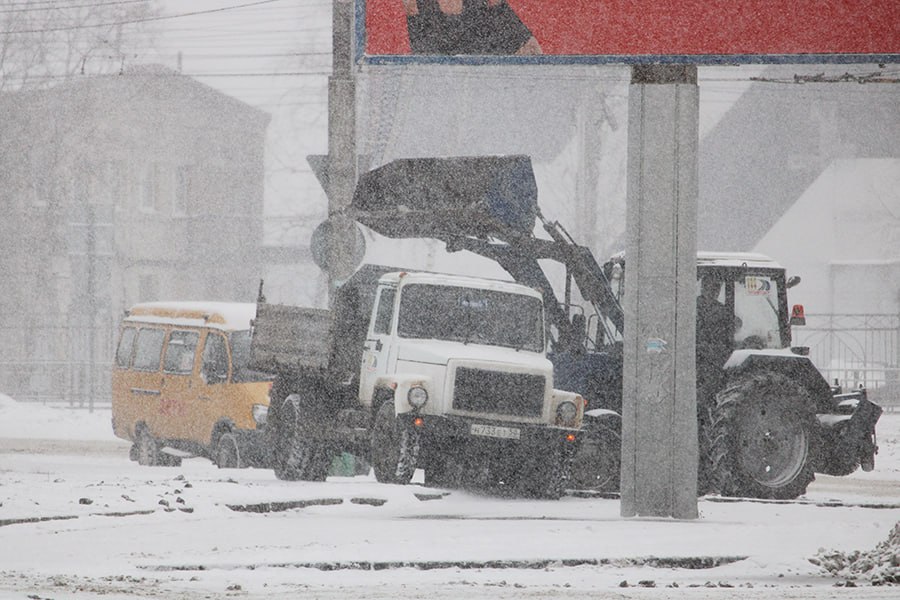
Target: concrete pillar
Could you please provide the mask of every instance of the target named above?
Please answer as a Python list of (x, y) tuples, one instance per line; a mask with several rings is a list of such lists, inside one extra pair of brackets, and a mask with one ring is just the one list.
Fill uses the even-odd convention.
[(695, 360), (696, 236), (698, 184), (698, 130), (699, 98), (696, 67), (679, 65), (641, 65), (633, 67), (629, 99), (628, 180), (626, 229), (625, 312), (621, 502), (621, 516), (649, 516), (697, 519), (697, 471), (698, 457)]

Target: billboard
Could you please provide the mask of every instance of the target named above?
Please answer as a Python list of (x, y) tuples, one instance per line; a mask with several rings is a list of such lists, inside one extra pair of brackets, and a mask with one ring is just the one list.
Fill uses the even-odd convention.
[(631, 64), (661, 62), (695, 64), (740, 63), (863, 63), (900, 62), (900, 2), (893, 0), (357, 0), (357, 51), (360, 61), (374, 63), (435, 62), (473, 64), (496, 62), (555, 63), (608, 63)]

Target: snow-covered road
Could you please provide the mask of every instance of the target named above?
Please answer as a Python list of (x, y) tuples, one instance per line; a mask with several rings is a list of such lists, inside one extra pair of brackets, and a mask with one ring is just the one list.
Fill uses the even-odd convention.
[(111, 437), (108, 409), (89, 412), (21, 404), (0, 398), (0, 598), (436, 598), (896, 598), (898, 587), (872, 586), (863, 578), (851, 589), (809, 562), (821, 549), (869, 550), (885, 539), (900, 516), (900, 414), (885, 414), (878, 430), (882, 449), (876, 471), (843, 478), (819, 478), (802, 502), (784, 504), (700, 499), (700, 520), (621, 519), (618, 500), (570, 497), (557, 501), (512, 499), (461, 491), (377, 484), (370, 476), (332, 477), (325, 483), (287, 483), (265, 470), (219, 470), (204, 459), (186, 459), (181, 467), (143, 468), (127, 460), (128, 445)]

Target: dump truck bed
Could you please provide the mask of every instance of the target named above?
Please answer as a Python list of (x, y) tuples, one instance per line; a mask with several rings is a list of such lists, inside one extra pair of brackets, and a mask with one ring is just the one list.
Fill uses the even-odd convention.
[(257, 314), (253, 324), (250, 365), (252, 369), (273, 373), (279, 373), (327, 369), (332, 351), (332, 325), (331, 310), (311, 308), (261, 302), (257, 306)]
[(378, 280), (384, 273), (409, 269), (378, 265), (363, 265), (353, 276), (335, 291), (331, 310), (269, 303), (258, 301), (251, 342), (250, 365), (252, 369), (269, 373), (299, 376), (327, 370), (334, 381), (357, 381), (362, 353)]

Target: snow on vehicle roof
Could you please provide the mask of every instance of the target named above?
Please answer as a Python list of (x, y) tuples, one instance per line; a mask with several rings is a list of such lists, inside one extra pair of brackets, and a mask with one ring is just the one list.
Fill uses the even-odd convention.
[(230, 331), (245, 330), (249, 329), (251, 320), (256, 316), (256, 303), (236, 303), (213, 301), (159, 301), (140, 303), (135, 305), (128, 311), (124, 321), (134, 322), (188, 326), (208, 326)]
[(782, 266), (769, 256), (760, 253), (734, 252), (701, 251), (697, 253), (698, 261), (698, 266), (707, 266), (707, 265), (740, 267), (744, 266), (751, 267), (777, 269), (783, 269)]
[[(697, 256), (698, 266), (710, 266), (741, 267), (746, 265), (748, 267), (778, 269), (783, 269), (782, 266), (769, 256), (760, 253), (742, 252), (710, 251), (698, 251)], [(617, 262), (625, 260), (625, 251), (620, 251), (610, 256), (609, 260)]]
[(398, 284), (403, 280), (406, 283), (416, 283), (477, 288), (527, 295), (542, 299), (540, 292), (527, 286), (512, 282), (486, 278), (425, 272), (391, 272), (382, 276), (382, 280)]

